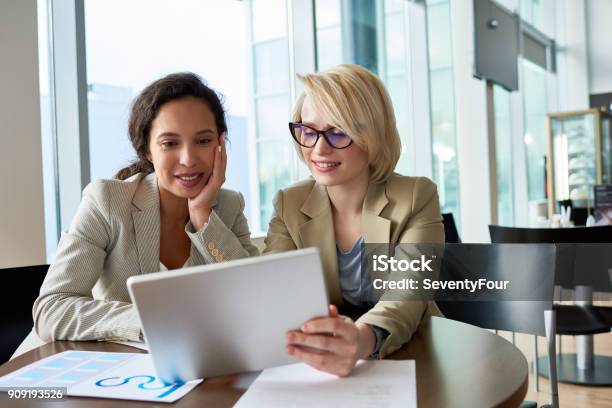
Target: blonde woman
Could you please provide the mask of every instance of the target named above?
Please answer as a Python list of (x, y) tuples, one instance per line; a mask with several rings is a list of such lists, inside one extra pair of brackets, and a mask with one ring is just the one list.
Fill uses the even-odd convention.
[[(331, 302), (329, 316), (316, 318), (304, 323), (300, 330), (287, 333), (287, 353), (318, 369), (342, 376), (349, 374), (359, 358), (383, 357), (396, 350), (409, 340), (422, 320), (438, 310), (434, 304), (422, 301), (382, 301), (373, 305), (362, 302), (365, 297), (360, 268), (360, 256), (363, 243), (440, 243), (445, 240), (436, 187), (428, 178), (402, 176), (392, 172), (399, 158), (401, 145), (390, 97), (381, 80), (369, 71), (357, 65), (340, 65), (327, 71), (300, 77), (305, 89), (297, 101), (290, 130), (300, 157), (310, 170), (312, 177), (278, 192), (274, 200), (274, 212), (265, 242), (265, 252), (275, 252), (315, 246), (320, 250), (327, 288)], [(365, 312), (355, 321), (340, 315), (337, 308)]]

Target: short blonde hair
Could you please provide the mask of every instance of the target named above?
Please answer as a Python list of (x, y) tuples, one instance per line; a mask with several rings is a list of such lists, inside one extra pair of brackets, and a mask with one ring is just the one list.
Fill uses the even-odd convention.
[[(382, 81), (374, 74), (361, 66), (350, 64), (342, 64), (322, 72), (298, 76), (304, 86), (304, 91), (298, 98), (293, 115), (293, 122), (301, 122), (301, 112), (305, 97), (309, 96), (319, 112), (329, 124), (346, 132), (356, 144), (367, 152), (370, 170), (370, 180), (375, 183), (383, 182), (392, 174), (400, 156), (401, 144), (391, 99)], [(304, 160), (300, 148), (296, 145), (300, 159)]]

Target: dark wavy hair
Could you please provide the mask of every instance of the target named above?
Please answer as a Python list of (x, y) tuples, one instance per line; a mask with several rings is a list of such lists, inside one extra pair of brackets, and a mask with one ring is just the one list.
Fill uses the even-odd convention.
[(133, 175), (141, 172), (148, 174), (154, 171), (153, 165), (147, 158), (151, 126), (158, 113), (161, 106), (170, 101), (189, 96), (198, 98), (208, 105), (214, 115), (218, 135), (227, 131), (227, 124), (221, 96), (202, 81), (200, 77), (193, 73), (183, 72), (168, 75), (154, 82), (145, 88), (134, 101), (131, 110), (128, 129), (129, 137), (138, 158), (133, 163), (117, 172), (115, 178), (121, 180), (127, 179)]

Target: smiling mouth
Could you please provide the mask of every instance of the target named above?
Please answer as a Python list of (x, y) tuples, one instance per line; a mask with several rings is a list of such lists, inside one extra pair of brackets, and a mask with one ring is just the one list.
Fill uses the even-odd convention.
[(317, 168), (326, 169), (338, 167), (340, 164), (340, 162), (322, 161), (313, 161), (313, 163)]
[(183, 186), (188, 187), (192, 187), (197, 184), (199, 183), (199, 182), (202, 178), (204, 174), (205, 173), (191, 173), (187, 174), (175, 175), (175, 177)]
[(200, 177), (201, 177), (202, 173), (199, 173), (195, 174), (174, 176), (182, 180), (187, 181), (192, 181)]

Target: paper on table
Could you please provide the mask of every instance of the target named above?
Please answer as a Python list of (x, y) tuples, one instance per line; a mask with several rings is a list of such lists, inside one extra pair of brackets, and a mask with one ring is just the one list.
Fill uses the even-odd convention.
[(316, 370), (305, 364), (301, 363), (278, 367), (264, 370), (234, 407), (240, 408), (259, 407), (327, 407), (375, 407), (396, 408), (417, 407), (415, 369), (415, 364), (413, 360), (394, 361), (390, 360), (373, 361), (360, 361), (348, 377), (341, 378)]
[(150, 354), (134, 353), (120, 353), (77, 351), (66, 351), (38, 361), (0, 378), (0, 387), (18, 388), (33, 387), (66, 387), (68, 396), (78, 396), (135, 400), (165, 402), (173, 402), (181, 398), (199, 384), (202, 380), (167, 385), (157, 380)]

